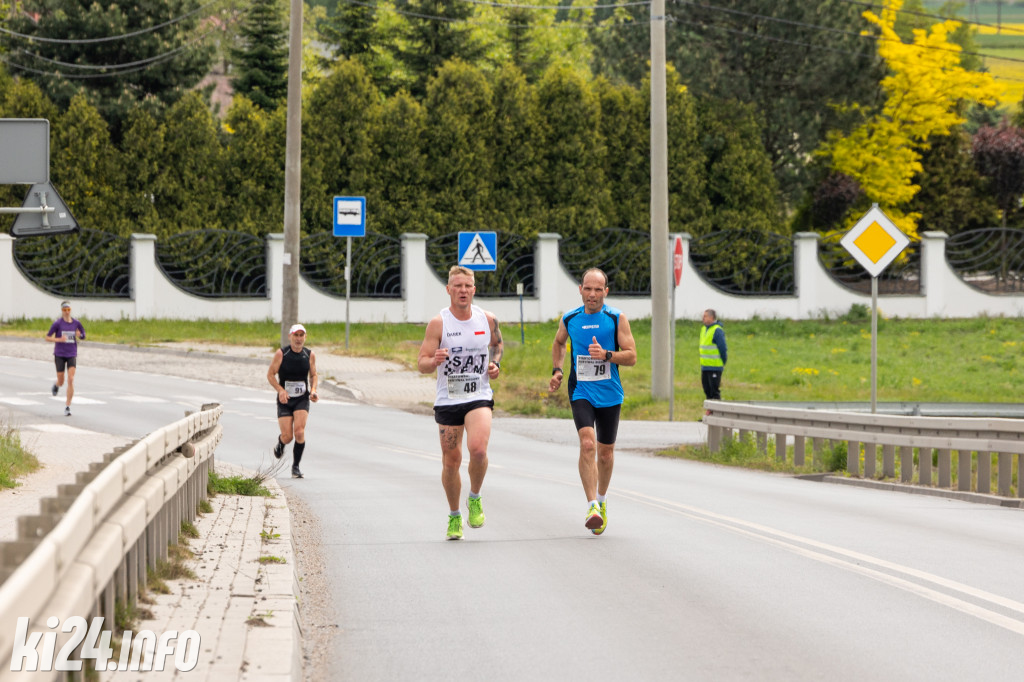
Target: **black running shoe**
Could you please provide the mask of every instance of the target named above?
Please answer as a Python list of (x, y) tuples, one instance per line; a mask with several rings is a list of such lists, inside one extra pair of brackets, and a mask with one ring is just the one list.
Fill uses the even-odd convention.
[(57, 384), (53, 384), (52, 388), (51, 389), (51, 393), (53, 396), (57, 396), (59, 388)]
[(303, 474), (297, 466), (293, 466), (292, 469), (292, 477), (295, 478), (304, 478)]
[(279, 440), (276, 445), (274, 449), (274, 454), (275, 458), (279, 459), (283, 456), (284, 452), (284, 444)]

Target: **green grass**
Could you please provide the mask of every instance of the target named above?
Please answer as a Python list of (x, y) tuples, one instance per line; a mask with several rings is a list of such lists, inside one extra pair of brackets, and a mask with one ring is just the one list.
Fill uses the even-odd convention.
[(7, 424), (0, 424), (0, 488), (12, 488), (19, 485), (17, 479), (38, 469), (40, 464), (37, 458), (22, 445), (19, 431)]
[(262, 480), (257, 477), (246, 477), (238, 475), (227, 477), (223, 477), (211, 471), (208, 476), (207, 494), (226, 494), (269, 497), (272, 493), (262, 484)]
[[(884, 309), (878, 323), (878, 400), (928, 402), (1018, 402), (1024, 362), (1024, 318), (979, 318), (951, 320), (884, 319)], [(827, 401), (870, 401), (870, 320), (864, 306), (857, 306), (841, 319), (794, 321), (781, 319), (730, 321), (722, 310), (730, 354), (722, 385), (724, 400)], [(502, 375), (494, 383), (497, 411), (519, 415), (567, 418), (570, 414), (565, 388), (552, 396), (547, 388), (551, 372), (551, 345), (558, 322), (525, 324), (525, 343), (521, 342), (518, 322), (504, 321), (505, 354), (502, 360)], [(136, 322), (84, 321), (90, 340), (135, 345), (173, 341), (200, 344), (205, 342), (267, 346), (268, 359), (281, 329), (272, 322), (236, 323), (141, 320)], [(349, 355), (378, 357), (395, 361), (414, 371), (424, 324), (352, 324)], [(630, 320), (639, 353), (637, 366), (620, 368), (626, 394), (623, 419), (667, 420), (669, 401), (651, 399), (650, 321)], [(703, 401), (696, 351), (699, 322), (687, 320), (676, 323), (675, 419), (699, 420)], [(311, 348), (344, 354), (344, 323), (307, 325)], [(19, 320), (0, 326), (0, 333), (28, 336), (49, 325), (49, 320)]]

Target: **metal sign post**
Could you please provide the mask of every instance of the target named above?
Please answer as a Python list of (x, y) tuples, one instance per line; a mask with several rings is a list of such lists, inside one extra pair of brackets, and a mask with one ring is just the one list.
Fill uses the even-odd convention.
[(346, 283), (345, 326), (345, 350), (349, 350), (350, 328), (350, 305), (351, 259), (352, 237), (364, 237), (366, 232), (366, 197), (348, 197), (336, 196), (333, 200), (334, 209), (333, 232), (334, 236), (339, 237), (343, 236), (347, 238), (344, 276)]
[(871, 412), (876, 413), (877, 396), (877, 278), (884, 270), (906, 247), (910, 241), (881, 210), (876, 203), (841, 240), (841, 244), (872, 277), (871, 368)]
[(0, 119), (0, 184), (28, 184), (32, 185), (21, 207), (0, 207), (0, 214), (18, 214), (10, 233), (15, 237), (58, 234), (77, 231), (79, 227), (77, 222), (51, 182), (49, 176), (49, 121), (45, 119)]
[(674, 403), (675, 387), (674, 383), (675, 367), (676, 333), (676, 288), (680, 285), (683, 263), (682, 237), (676, 236), (674, 240), (674, 244), (672, 260), (673, 264), (673, 284), (669, 287), (670, 297), (670, 327), (671, 331), (670, 338), (669, 373), (670, 378), (669, 387), (669, 422), (674, 420)]
[(517, 285), (517, 293), (519, 297), (520, 307), (520, 318), (521, 340), (521, 344), (525, 345), (524, 320), (523, 303), (524, 285), (521, 281)]

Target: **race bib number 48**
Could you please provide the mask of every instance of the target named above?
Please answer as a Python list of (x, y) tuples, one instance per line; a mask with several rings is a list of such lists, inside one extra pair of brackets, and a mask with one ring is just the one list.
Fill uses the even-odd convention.
[(472, 396), (480, 393), (483, 389), (483, 378), (481, 374), (463, 373), (451, 374), (447, 376), (447, 384), (448, 396), (451, 398), (459, 398)]
[(588, 355), (580, 355), (576, 357), (576, 371), (577, 381), (603, 381), (611, 379), (610, 362), (593, 358)]

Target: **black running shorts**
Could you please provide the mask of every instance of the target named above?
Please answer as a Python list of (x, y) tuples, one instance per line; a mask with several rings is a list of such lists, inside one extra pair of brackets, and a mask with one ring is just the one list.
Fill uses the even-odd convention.
[(454, 405), (438, 406), (434, 406), (435, 420), (439, 425), (456, 426), (463, 426), (465, 422), (465, 418), (468, 413), (476, 409), (484, 408), (493, 409), (494, 404), (493, 400), (478, 400)]
[(304, 397), (290, 398), (287, 403), (282, 404), (277, 400), (277, 414), (278, 418), (285, 417), (293, 417), (295, 411), (305, 411), (308, 413), (310, 406), (309, 394), (306, 394)]
[(619, 422), (621, 405), (596, 408), (588, 400), (582, 400), (571, 401), (571, 406), (575, 425), (578, 431), (583, 428), (588, 427), (595, 428), (597, 442), (608, 445), (615, 444)]
[(56, 369), (57, 373), (63, 373), (66, 367), (77, 367), (76, 357), (68, 357), (54, 356)]

